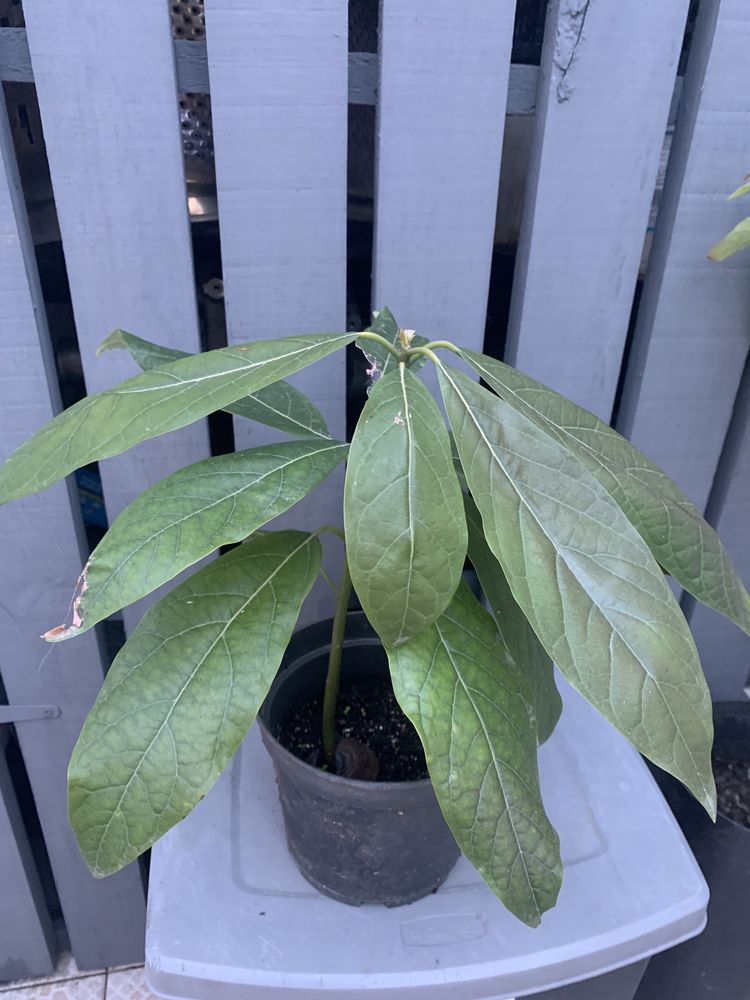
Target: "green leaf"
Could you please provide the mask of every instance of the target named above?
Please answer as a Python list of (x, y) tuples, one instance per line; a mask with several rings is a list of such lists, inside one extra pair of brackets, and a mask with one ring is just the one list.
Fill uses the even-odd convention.
[(0, 469), (0, 503), (43, 489), (85, 464), (121, 453), (139, 442), (184, 426), (324, 357), (352, 341), (356, 334), (314, 334), (306, 336), (255, 342), (189, 357), (140, 374), (110, 389), (87, 397), (61, 413), (16, 450)]
[(428, 626), (444, 611), (458, 586), (466, 553), (467, 537), (460, 486), (452, 465), (448, 435), (437, 405), (419, 380), (403, 367), (377, 381), (360, 418), (351, 445), (345, 483), (344, 512), (348, 560), (353, 583), (367, 616), (385, 644), (398, 646)]
[(573, 453), (613, 498), (645, 541), (658, 562), (679, 584), (700, 601), (727, 617), (750, 635), (750, 598), (717, 534), (687, 497), (670, 478), (627, 440), (594, 415), (521, 372), (489, 357), (469, 350), (460, 353), (504, 400)]
[(750, 192), (750, 175), (748, 175), (742, 185), (735, 190), (729, 197), (728, 200), (734, 200)]
[(527, 679), (509, 656), (497, 633), (494, 622), (463, 583), (445, 613), (429, 628), (400, 648), (387, 650), (396, 698), (417, 729), (424, 746), (431, 778), (441, 808), (463, 852), (510, 911), (530, 926), (538, 926), (542, 913), (554, 905), (562, 879), (559, 840), (544, 811), (539, 785), (536, 755), (537, 741), (531, 706), (532, 693)]
[(320, 542), (312, 535), (292, 531), (258, 535), (198, 572), (149, 610), (115, 660), (75, 747), (69, 767), (69, 816), (83, 855), (94, 876), (112, 874), (137, 857), (190, 812), (214, 784), (251, 725), (277, 671), (295, 625), (301, 605), (318, 574), (321, 554)]
[(484, 536), (480, 514), (472, 498), (464, 496), (468, 535), (468, 555), (493, 614), (500, 637), (513, 660), (527, 677), (532, 688), (534, 712), (539, 744), (545, 742), (553, 732), (562, 711), (562, 700), (555, 684), (553, 664), (513, 596), (500, 564), (492, 553)]
[(346, 457), (348, 445), (310, 439), (280, 443), (216, 457), (187, 466), (147, 489), (121, 512), (90, 558), (79, 581), (79, 594), (74, 603), (74, 624), (51, 629), (43, 638), (58, 642), (79, 634), (113, 613), (148, 594), (219, 547), (238, 542), (301, 500)]
[(708, 255), (709, 258), (716, 261), (722, 261), (734, 254), (750, 246), (750, 216), (739, 223), (725, 236), (710, 248)]
[[(226, 412), (272, 427), (286, 433), (305, 436), (310, 435), (330, 440), (330, 433), (320, 412), (305, 395), (288, 382), (281, 380), (225, 407)], [(115, 330), (100, 346), (96, 354), (115, 348), (126, 348), (139, 366), (146, 371), (192, 355), (187, 353), (158, 345), (121, 330)]]
[(687, 784), (711, 815), (715, 815), (715, 793), (710, 756), (713, 730), (710, 698), (693, 640), (665, 577), (642, 539), (603, 487), (572, 454), (525, 416), (462, 374), (438, 364), (441, 387), (471, 493), (481, 513), (485, 537), (504, 572), (516, 600), (552, 659), (576, 688), (646, 756)]
[[(371, 366), (369, 373), (371, 377), (370, 390), (377, 379), (397, 370), (398, 363), (395, 357), (383, 346), (374, 341), (358, 338), (355, 343), (365, 355)], [(373, 321), (368, 330), (379, 334), (400, 350), (402, 349), (399, 336), (400, 328), (392, 313), (386, 307), (381, 310), (373, 313)], [(414, 356), (407, 362), (407, 367), (415, 373), (425, 362), (427, 358), (420, 356)], [(429, 342), (426, 338), (415, 335), (412, 341), (412, 347), (423, 346)]]

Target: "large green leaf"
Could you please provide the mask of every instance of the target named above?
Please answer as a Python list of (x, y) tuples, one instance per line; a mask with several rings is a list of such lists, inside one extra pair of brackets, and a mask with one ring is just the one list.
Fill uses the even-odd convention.
[[(378, 378), (396, 371), (398, 364), (397, 359), (382, 345), (377, 342), (358, 337), (355, 343), (365, 355), (371, 367), (368, 374), (371, 378), (371, 387)], [(382, 336), (398, 350), (402, 349), (400, 338), (400, 327), (389, 309), (384, 308), (373, 313), (373, 321), (368, 330)], [(418, 370), (426, 361), (425, 357), (417, 355), (407, 361), (407, 367), (414, 371)], [(415, 335), (410, 343), (412, 347), (423, 346), (428, 343), (426, 338)]]
[(722, 261), (736, 253), (750, 246), (750, 216), (739, 222), (728, 234), (711, 247), (708, 254), (709, 258), (716, 261)]
[[(327, 439), (331, 436), (323, 417), (311, 401), (301, 392), (288, 382), (280, 380), (256, 392), (225, 407), (226, 412), (272, 427), (286, 433), (297, 435), (310, 435)], [(126, 348), (141, 369), (150, 370), (191, 355), (187, 353), (155, 344), (122, 330), (115, 330), (100, 346), (96, 354), (115, 348)]]
[(711, 768), (712, 719), (711, 702), (693, 639), (665, 577), (642, 539), (603, 487), (571, 453), (527, 417), (462, 374), (438, 364), (441, 387), (470, 490), (482, 516), (485, 538), (502, 567), (515, 599), (553, 660), (577, 689), (645, 755), (685, 783), (714, 816), (715, 790)]
[(362, 413), (351, 444), (345, 484), (344, 508), (348, 561), (353, 583), (367, 616), (385, 644), (399, 645), (429, 625), (444, 611), (458, 586), (466, 553), (467, 538), (461, 491), (452, 464), (448, 434), (436, 404), (421, 382), (403, 366), (378, 380)]
[(299, 532), (262, 533), (201, 570), (149, 610), (115, 660), (73, 752), (69, 770), (69, 815), (84, 858), (96, 877), (115, 872), (144, 851), (191, 810), (210, 789), (247, 732), (278, 669), (304, 600), (318, 574), (321, 552), (317, 537)]
[(146, 490), (121, 512), (86, 564), (79, 583), (79, 593), (74, 602), (74, 624), (53, 628), (43, 638), (56, 642), (79, 634), (113, 613), (148, 594), (219, 547), (238, 542), (301, 500), (347, 456), (347, 444), (312, 439), (274, 444), (212, 458), (185, 467)]
[(446, 611), (432, 626), (404, 645), (388, 652), (395, 693), (402, 707), (420, 733), (437, 799), (461, 849), (509, 910), (530, 926), (538, 926), (542, 913), (554, 905), (561, 883), (562, 871), (558, 838), (545, 813), (540, 794), (536, 755), (537, 741), (528, 680), (512, 659), (498, 637), (494, 622), (463, 583)]
[(502, 568), (490, 549), (484, 536), (480, 514), (472, 498), (464, 496), (468, 535), (468, 555), (493, 614), (501, 638), (509, 654), (522, 672), (527, 675), (532, 688), (535, 719), (539, 744), (545, 742), (553, 732), (562, 711), (562, 700), (555, 684), (553, 664), (522, 611), (514, 599)]
[(646, 542), (657, 560), (684, 588), (699, 600), (728, 617), (750, 635), (750, 598), (718, 536), (698, 510), (672, 480), (627, 440), (594, 415), (521, 372), (489, 357), (469, 350), (460, 353), (501, 397), (574, 453), (614, 499)]
[(356, 334), (331, 334), (327, 333), (265, 341), (259, 341), (189, 357), (140, 374), (110, 389), (87, 397), (61, 413), (16, 450), (0, 469), (0, 503), (43, 489), (85, 464), (121, 453), (141, 441), (184, 426), (324, 357), (352, 341)]

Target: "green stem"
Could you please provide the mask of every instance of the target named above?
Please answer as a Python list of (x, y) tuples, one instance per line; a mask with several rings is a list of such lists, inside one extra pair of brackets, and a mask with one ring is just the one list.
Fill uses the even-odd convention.
[(416, 355), (423, 355), (431, 360), (434, 364), (439, 364), (440, 360), (427, 344), (426, 346), (423, 346), (414, 348), (410, 348), (408, 352), (408, 357), (412, 357)]
[(371, 340), (378, 343), (390, 352), (396, 359), (400, 360), (402, 352), (401, 352), (385, 338), (378, 334), (371, 331), (364, 331), (357, 335), (358, 339), (362, 339)]
[(423, 346), (425, 350), (439, 348), (443, 348), (451, 351), (456, 354), (460, 354), (459, 348), (451, 342), (444, 340), (435, 340), (437, 341), (432, 341)]
[(337, 595), (324, 696), (322, 726), (323, 745), (324, 753), (329, 765), (333, 765), (336, 745), (335, 722), (340, 679), (343, 645), (349, 601), (352, 585), (347, 562), (345, 557), (343, 574)]

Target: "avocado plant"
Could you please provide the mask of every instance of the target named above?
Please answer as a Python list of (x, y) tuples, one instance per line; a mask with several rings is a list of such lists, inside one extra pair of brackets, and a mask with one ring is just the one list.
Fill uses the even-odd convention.
[[(127, 348), (143, 372), (71, 406), (34, 434), (0, 467), (0, 503), (43, 489), (85, 464), (101, 460), (223, 409), (294, 435), (294, 440), (205, 459), (151, 485), (118, 516), (81, 571), (69, 621), (44, 634), (48, 642), (68, 641), (226, 545), (234, 548), (205, 565), (150, 607), (115, 659), (73, 752), (69, 770), (69, 815), (84, 857), (96, 877), (111, 874), (138, 856), (193, 809), (215, 782), (250, 727), (275, 676), (304, 600), (321, 570), (321, 537), (330, 531), (346, 541), (345, 568), (338, 595), (322, 730), (330, 754), (345, 614), (351, 585), (387, 652), (396, 698), (420, 735), (438, 801), (460, 847), (508, 909), (531, 926), (554, 904), (563, 878), (558, 837), (545, 812), (538, 779), (537, 746), (551, 735), (561, 709), (552, 662), (578, 691), (646, 757), (681, 780), (713, 817), (716, 799), (711, 767), (712, 703), (693, 640), (666, 576), (750, 633), (750, 599), (719, 539), (692, 503), (658, 467), (601, 420), (528, 376), (491, 357), (446, 341), (429, 341), (401, 328), (385, 309), (366, 332), (318, 334), (253, 342), (188, 357), (117, 330), (100, 348)], [(333, 440), (313, 403), (282, 379), (354, 342), (367, 354), (373, 383), (350, 445)], [(346, 459), (343, 523), (310, 531), (259, 530), (302, 498)], [(418, 373), (426, 362), (435, 366), (450, 429)], [(461, 580), (468, 553), (487, 600), (481, 603)]]

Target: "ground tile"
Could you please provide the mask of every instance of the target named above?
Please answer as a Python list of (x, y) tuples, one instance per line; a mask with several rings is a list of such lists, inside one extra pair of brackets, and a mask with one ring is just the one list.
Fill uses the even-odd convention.
[(110, 972), (107, 979), (106, 1000), (151, 1000), (154, 996), (147, 986), (143, 967), (133, 968), (133, 969), (114, 972)]
[(2, 1000), (49, 1000), (103, 1000), (105, 993), (105, 976), (101, 974), (94, 974), (81, 978), (39, 983), (4, 992)]

